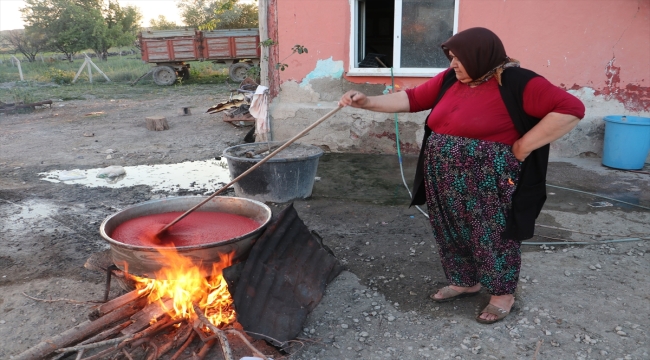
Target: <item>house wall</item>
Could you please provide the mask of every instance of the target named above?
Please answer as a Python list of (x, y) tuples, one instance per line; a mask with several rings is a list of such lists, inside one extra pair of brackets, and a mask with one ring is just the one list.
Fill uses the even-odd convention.
[[(552, 156), (597, 156), (601, 154), (604, 129), (603, 116), (613, 114), (650, 116), (650, 1), (646, 0), (516, 0), (459, 0), (458, 30), (481, 26), (493, 30), (502, 40), (509, 56), (520, 60), (523, 66), (536, 72), (580, 98), (587, 107), (586, 116), (572, 132), (551, 145)], [(278, 45), (277, 61), (288, 64), (286, 71), (277, 71), (281, 90), (271, 103), (272, 135), (275, 140), (288, 139), (336, 106), (337, 99), (347, 90), (354, 89), (371, 95), (383, 93), (391, 83), (391, 77), (347, 77), (350, 42), (350, 0), (305, 1), (301, 0), (269, 0), (276, 10)], [(394, 115), (375, 113), (346, 107), (310, 133), (302, 142), (317, 144), (335, 151), (395, 153)], [(399, 114), (401, 148), (405, 153), (417, 153), (423, 135), (422, 126), (426, 113)], [(395, 83), (397, 91), (423, 83), (427, 78), (397, 77)], [(291, 47), (296, 44), (304, 45), (310, 51), (306, 54), (291, 54)]]

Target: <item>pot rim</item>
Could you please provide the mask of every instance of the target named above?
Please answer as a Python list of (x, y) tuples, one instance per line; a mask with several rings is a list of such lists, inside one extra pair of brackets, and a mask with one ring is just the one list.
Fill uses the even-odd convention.
[[(247, 162), (256, 163), (262, 160), (264, 158), (254, 158), (240, 157), (229, 153), (236, 149), (241, 149), (241, 148), (257, 146), (263, 144), (268, 144), (275, 145), (282, 144), (285, 142), (277, 141), (272, 141), (268, 142), (265, 142), (241, 144), (233, 146), (227, 148), (223, 151), (222, 156), (227, 158), (228, 160), (232, 159), (241, 162)], [(295, 157), (291, 158), (272, 158), (267, 160), (267, 162), (292, 162), (309, 160), (321, 157), (325, 152), (319, 147), (315, 145), (301, 144), (291, 144), (296, 145), (312, 148), (319, 150), (315, 154), (306, 156)]]
[(106, 217), (102, 222), (100, 226), (100, 234), (102, 238), (111, 244), (119, 247), (132, 250), (156, 252), (163, 250), (188, 251), (205, 249), (235, 243), (249, 237), (257, 232), (263, 232), (270, 221), (272, 216), (272, 210), (265, 204), (259, 201), (238, 197), (218, 196), (214, 199), (220, 198), (233, 199), (254, 203), (260, 206), (266, 210), (267, 215), (263, 223), (259, 224), (259, 227), (249, 232), (228, 240), (198, 245), (182, 246), (177, 247), (163, 246), (141, 246), (123, 243), (116, 240), (109, 236), (106, 232), (105, 227), (108, 222), (120, 214), (130, 209), (137, 208), (145, 204), (149, 204), (171, 199), (181, 199), (186, 198), (199, 199), (204, 199), (209, 196), (180, 196), (176, 197), (171, 197), (160, 199), (151, 200), (128, 206), (117, 212)]

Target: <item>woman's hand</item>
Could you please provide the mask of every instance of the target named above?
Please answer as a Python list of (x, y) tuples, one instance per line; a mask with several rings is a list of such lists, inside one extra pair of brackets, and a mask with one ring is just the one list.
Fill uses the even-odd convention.
[(348, 91), (343, 95), (339, 101), (339, 106), (346, 107), (344, 106), (349, 106), (357, 108), (364, 108), (364, 106), (367, 102), (368, 99), (366, 95), (360, 92), (356, 91)]
[(568, 133), (576, 126), (580, 119), (572, 115), (568, 115), (554, 112), (551, 112), (539, 121), (540, 122), (513, 144), (512, 151), (515, 157), (520, 161), (524, 161), (529, 156), (531, 152), (556, 140)]
[(531, 151), (528, 151), (524, 150), (522, 145), (521, 144), (521, 139), (519, 139), (513, 144), (512, 149), (512, 151), (515, 157), (521, 162), (522, 162), (530, 155)]
[(367, 96), (361, 92), (352, 90), (345, 93), (339, 101), (339, 106), (349, 106), (374, 111), (387, 113), (408, 112), (410, 107), (408, 96), (405, 92), (398, 92), (384, 95), (374, 96)]

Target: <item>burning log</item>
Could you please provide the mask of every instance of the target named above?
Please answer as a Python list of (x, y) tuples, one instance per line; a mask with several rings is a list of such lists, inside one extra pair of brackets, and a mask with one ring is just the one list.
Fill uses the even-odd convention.
[(129, 335), (134, 334), (146, 328), (150, 325), (151, 321), (157, 321), (166, 314), (167, 309), (171, 308), (172, 299), (168, 299), (162, 304), (158, 302), (151, 303), (145, 307), (131, 318), (134, 321), (133, 324), (128, 327), (121, 332), (124, 335)]
[(266, 355), (265, 355), (255, 348), (242, 333), (234, 329), (228, 329), (223, 331), (226, 333), (235, 335), (241, 339), (248, 348), (252, 351), (255, 356), (263, 359), (267, 359)]
[(225, 360), (234, 360), (230, 346), (225, 333), (211, 323), (203, 314), (198, 305), (199, 304), (194, 303), (193, 308), (200, 321), (212, 331), (214, 335), (219, 341)]
[(183, 344), (170, 359), (171, 360), (177, 360), (185, 349), (190, 345), (196, 336), (196, 332), (192, 331), (189, 336)]
[(206, 357), (208, 353), (217, 341), (216, 339), (211, 339), (206, 342), (200, 350), (198, 354), (194, 354), (191, 359), (194, 360), (201, 360), (205, 358)]
[[(104, 331), (78, 344), (83, 345), (99, 342), (117, 334), (123, 329), (132, 323), (132, 319), (127, 321), (112, 328)], [(67, 352), (63, 352), (54, 357), (50, 360), (57, 360), (66, 356), (67, 356)], [(83, 354), (83, 349), (78, 353)]]
[[(16, 359), (58, 359), (76, 352), (77, 359), (89, 360), (115, 358), (157, 360), (173, 351), (172, 359), (176, 359), (199, 337), (202, 349), (192, 356), (200, 359), (206, 356), (215, 343), (219, 343), (224, 360), (233, 360), (234, 356), (229, 337), (237, 346), (236, 352), (247, 352), (264, 359), (269, 359), (251, 344), (247, 335), (233, 328), (222, 329), (233, 324), (236, 318), (229, 289), (222, 272), (223, 267), (231, 265), (229, 261), (215, 262), (209, 277), (189, 259), (175, 254), (168, 254), (170, 267), (164, 269), (153, 278), (141, 278), (111, 269), (111, 265), (89, 260), (88, 265), (110, 275), (116, 275), (132, 282), (137, 289), (92, 308), (88, 321), (51, 339), (45, 340), (16, 357)], [(107, 294), (111, 291), (107, 276)], [(54, 353), (60, 354), (52, 357)]]
[(156, 343), (156, 347), (157, 351), (147, 356), (146, 360), (155, 360), (159, 358), (171, 350), (186, 342), (186, 341), (193, 333), (193, 327), (186, 322), (181, 324), (177, 331), (173, 333), (167, 334), (159, 339)]
[(167, 316), (159, 321), (142, 331), (134, 335), (129, 341), (133, 341), (129, 346), (133, 348), (146, 343), (157, 333), (165, 329), (183, 321), (182, 319), (173, 320), (171, 317)]
[(95, 320), (123, 306), (147, 295), (149, 293), (138, 290), (133, 290), (133, 291), (109, 301), (92, 310), (92, 311), (89, 315), (89, 320)]
[(117, 344), (96, 354), (83, 359), (88, 360), (102, 359), (107, 356), (115, 353), (122, 352), (126, 346), (130, 346), (131, 348), (135, 348), (143, 344), (147, 343), (151, 344), (152, 336), (166, 328), (182, 321), (183, 320), (173, 320), (168, 317), (162, 321), (160, 321), (146, 329), (134, 335), (127, 335), (114, 339), (98, 343), (58, 350), (61, 351), (73, 351), (80, 350), (80, 354), (84, 350), (97, 348), (106, 345)]
[(143, 301), (135, 301), (119, 308), (106, 315), (99, 318), (93, 321), (88, 320), (54, 337), (44, 340), (35, 346), (13, 358), (17, 360), (41, 359), (53, 353), (55, 350), (63, 348), (76, 343), (104, 329), (105, 327), (131, 316), (138, 312), (144, 306)]

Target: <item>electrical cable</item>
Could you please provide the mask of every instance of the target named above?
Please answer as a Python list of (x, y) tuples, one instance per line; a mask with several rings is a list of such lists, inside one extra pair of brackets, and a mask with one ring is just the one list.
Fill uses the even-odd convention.
[(562, 242), (529, 242), (525, 241), (521, 243), (524, 245), (540, 245), (538, 246), (547, 245), (595, 245), (611, 243), (631, 242), (638, 241), (643, 241), (650, 240), (650, 238), (623, 238), (621, 239), (614, 239), (598, 241), (591, 242), (587, 241), (578, 241), (570, 242), (572, 241)]
[(579, 190), (564, 187), (553, 185), (547, 184), (547, 186), (556, 188), (564, 190), (572, 191), (602, 198), (607, 199), (612, 201), (626, 204), (632, 206), (648, 210), (650, 210), (650, 207), (647, 207), (631, 203), (600, 195)]

